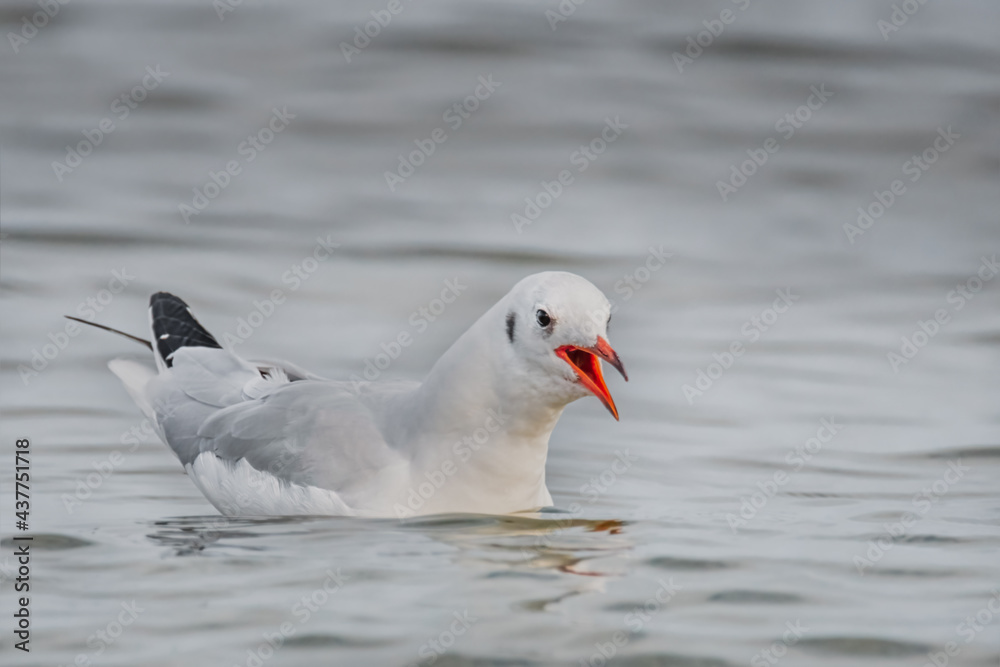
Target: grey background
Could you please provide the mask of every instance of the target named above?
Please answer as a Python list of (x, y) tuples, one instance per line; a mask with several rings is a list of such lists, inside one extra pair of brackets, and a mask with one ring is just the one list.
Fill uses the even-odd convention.
[[(997, 579), (1000, 303), (995, 279), (957, 310), (949, 295), (1000, 249), (997, 176), (1000, 8), (984, 1), (929, 2), (886, 39), (877, 24), (893, 14), (891, 2), (585, 2), (553, 30), (546, 16), (558, 3), (411, 1), (348, 63), (340, 48), (388, 2), (244, 2), (220, 19), (210, 1), (116, 2), (73, 0), (15, 52), (9, 39), (40, 7), (29, 1), (3, 4), (0, 118), (3, 447), (10, 453), (17, 436), (32, 439), (33, 652), (14, 652), (9, 631), (11, 548), (3, 544), (4, 664), (65, 665), (81, 654), (101, 665), (246, 665), (263, 636), (290, 621), (296, 631), (265, 665), (409, 664), (465, 610), (478, 619), (436, 664), (599, 664), (600, 646), (625, 633), (616, 664), (740, 665), (749, 663), (798, 621), (809, 629), (781, 660), (787, 665), (921, 665), (952, 640), (962, 649), (951, 664), (995, 666), (1000, 638), (995, 619), (967, 643), (959, 624), (988, 606)], [(110, 357), (143, 353), (128, 341), (90, 330), (63, 340), (67, 315), (107, 297), (95, 319), (144, 336), (148, 294), (167, 289), (185, 298), (214, 333), (233, 333), (276, 288), (287, 298), (237, 349), (249, 355), (284, 357), (335, 378), (359, 372), (403, 331), (415, 339), (382, 376), (420, 378), (451, 341), (523, 275), (545, 269), (568, 269), (588, 277), (619, 304), (610, 337), (630, 370), (631, 383), (609, 379), (623, 419), (617, 424), (589, 398), (570, 407), (553, 437), (547, 475), (559, 510), (543, 521), (460, 518), (409, 523), (332, 520), (221, 523), (104, 367)], [(413, 175), (391, 192), (383, 175), (438, 127), (449, 136)], [(243, 171), (188, 224), (178, 209), (232, 159)], [(725, 202), (716, 185), (771, 136), (780, 148)], [(565, 168), (574, 182), (520, 234), (510, 220)], [(950, 318), (898, 373), (886, 358), (941, 308)], [(61, 182), (51, 166), (106, 118), (116, 126)], [(852, 244), (844, 230), (897, 178), (906, 191)], [(581, 174), (572, 159), (615, 116), (629, 127)], [(681, 72), (672, 58), (726, 9), (734, 20)], [(455, 131), (443, 115), (489, 75), (501, 84)], [(701, 395), (688, 402), (684, 390), (736, 341), (747, 350)], [(295, 116), (249, 164), (238, 146), (266, 126), (276, 106)], [(301, 625), (294, 605), (321, 587), (332, 567), (351, 578)], [(903, 171), (948, 126), (960, 136), (915, 183)], [(775, 125), (806, 102), (814, 85), (834, 93), (789, 139)], [(467, 289), (422, 331), (410, 318), (457, 278)], [(311, 255), (319, 237), (341, 246), (296, 289), (283, 276)], [(122, 120), (111, 106), (158, 66), (169, 74)], [(787, 461), (832, 417), (845, 426), (798, 471)], [(93, 640), (133, 600), (144, 610), (100, 656)], [(743, 328), (765, 314), (781, 288), (800, 298), (754, 341)], [(637, 629), (629, 616), (671, 578), (680, 590)], [(788, 479), (742, 527), (729, 522), (780, 471)], [(3, 465), (3, 536), (15, 534), (10, 466)], [(918, 499), (958, 461), (969, 470), (926, 505)], [(663, 267), (644, 274), (650, 246), (673, 254)], [(637, 462), (612, 479), (606, 471), (625, 450)], [(104, 295), (115, 270), (131, 276), (121, 293)], [(886, 533), (908, 511), (920, 519), (899, 536)], [(872, 542), (891, 545), (861, 576)], [(649, 278), (629, 293), (624, 278)]]

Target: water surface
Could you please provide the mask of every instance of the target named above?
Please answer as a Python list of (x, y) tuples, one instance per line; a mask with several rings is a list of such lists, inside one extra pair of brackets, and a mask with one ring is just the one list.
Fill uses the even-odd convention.
[[(974, 632), (962, 620), (987, 610), (1000, 582), (1000, 375), (1000, 280), (975, 281), (1000, 249), (997, 176), (1000, 9), (970, 0), (927, 5), (884, 39), (877, 22), (892, 16), (891, 2), (587, 2), (552, 30), (546, 15), (557, 3), (414, 1), (347, 63), (342, 48), (384, 3), (242, 3), (220, 21), (210, 1), (70, 3), (17, 52), (3, 44), (2, 157), (3, 447), (24, 436), (32, 441), (32, 652), (14, 651), (10, 633), (12, 543), (3, 543), (4, 664), (186, 665), (452, 665), (651, 665), (924, 665), (950, 641), (961, 649), (950, 665), (997, 665), (1000, 629), (995, 613)], [(147, 295), (163, 288), (188, 299), (204, 323), (249, 356), (285, 357), (332, 378), (358, 373), (404, 331), (414, 339), (381, 376), (419, 379), (454, 339), (520, 277), (547, 268), (575, 271), (596, 282), (618, 305), (610, 336), (630, 371), (630, 383), (609, 377), (623, 420), (616, 424), (595, 399), (571, 405), (553, 436), (547, 474), (557, 508), (533, 517), (446, 516), (409, 520), (221, 520), (147, 428), (105, 363), (114, 356), (143, 353), (130, 342), (92, 330), (64, 340), (67, 312), (143, 334)], [(116, 127), (68, 174), (52, 166), (106, 118)], [(733, 21), (682, 70), (674, 57), (727, 8)], [(448, 136), (401, 184), (385, 177), (437, 130)], [(158, 66), (166, 74), (123, 119), (111, 106)], [(202, 210), (185, 221), (181, 205), (193, 205), (232, 160), (241, 169)], [(288, 122), (250, 162), (246, 139), (270, 124), (276, 109)], [(23, 1), (0, 11), (5, 35), (38, 7)], [(4, 465), (3, 536), (14, 536), (10, 468)], [(495, 81), (457, 127), (453, 110), (484, 85)], [(619, 129), (600, 154), (583, 152), (610, 123)], [(462, 285), (453, 305), (435, 305), (448, 280)], [(565, 169), (573, 179), (550, 203), (544, 197)], [(329, 260), (311, 263), (317, 246), (335, 246)], [(48, 355), (37, 376), (18, 371)], [(765, 164), (745, 166), (769, 146)]]

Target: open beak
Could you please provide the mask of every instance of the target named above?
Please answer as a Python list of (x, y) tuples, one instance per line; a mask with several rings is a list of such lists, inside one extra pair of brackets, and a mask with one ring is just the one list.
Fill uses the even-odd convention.
[(623, 365), (617, 354), (604, 337), (598, 337), (596, 345), (588, 348), (566, 345), (556, 348), (555, 353), (569, 364), (576, 373), (582, 384), (599, 398), (617, 420), (619, 419), (618, 411), (603, 378), (601, 360), (606, 361), (619, 371), (627, 382), (628, 377)]

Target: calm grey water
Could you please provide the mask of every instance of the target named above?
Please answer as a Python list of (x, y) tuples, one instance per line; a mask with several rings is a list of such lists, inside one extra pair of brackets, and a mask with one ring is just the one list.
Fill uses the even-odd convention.
[[(989, 266), (999, 251), (1000, 6), (974, 0), (927, 3), (893, 30), (891, 2), (585, 2), (551, 29), (558, 3), (406, 1), (368, 44), (356, 36), (389, 2), (234, 4), (221, 20), (210, 0), (151, 3), (76, 0), (24, 42), (10, 39), (40, 7), (32, 2), (4, 2), (0, 174), (2, 237), (2, 652), (9, 665), (407, 665), (685, 665), (998, 665), (1000, 650), (1000, 281)], [(548, 268), (578, 271), (600, 286), (618, 305), (610, 337), (630, 370), (631, 383), (609, 379), (623, 419), (617, 424), (593, 398), (570, 406), (553, 437), (547, 475), (558, 508), (532, 519), (452, 515), (405, 522), (336, 519), (222, 522), (150, 432), (105, 362), (141, 349), (97, 330), (65, 337), (67, 312), (145, 334), (147, 295), (163, 288), (187, 298), (208, 326), (247, 355), (283, 357), (334, 378), (361, 374), (403, 332), (413, 340), (379, 375), (419, 379), (454, 338), (523, 275)], [(14, 650), (12, 454), (16, 437), (31, 440), (31, 653)], [(437, 302), (449, 281), (462, 286), (453, 304)], [(311, 259), (319, 243), (335, 248), (324, 262)]]

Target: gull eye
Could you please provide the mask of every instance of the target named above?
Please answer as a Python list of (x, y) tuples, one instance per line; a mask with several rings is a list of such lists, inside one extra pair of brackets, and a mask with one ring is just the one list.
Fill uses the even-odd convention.
[(536, 320), (539, 325), (544, 328), (549, 326), (552, 320), (548, 313), (544, 310), (540, 309), (536, 311)]

